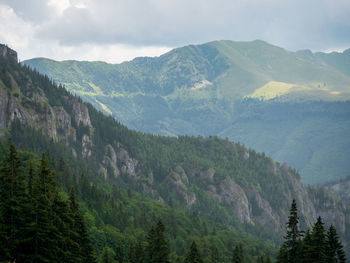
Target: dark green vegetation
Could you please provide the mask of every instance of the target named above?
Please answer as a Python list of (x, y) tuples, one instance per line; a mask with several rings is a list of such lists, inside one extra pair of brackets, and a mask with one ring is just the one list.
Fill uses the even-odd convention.
[[(48, 159), (44, 154), (39, 164), (33, 164), (30, 153), (23, 153), (27, 159), (25, 165), (21, 160), (14, 146), (10, 145), (9, 153), (3, 157), (0, 175), (0, 262), (95, 262), (94, 252), (89, 239), (86, 226), (78, 204), (75, 199), (74, 190), (72, 189), (68, 200), (65, 200), (58, 190), (55, 179), (55, 173), (49, 169)], [(33, 168), (38, 165), (38, 169)]]
[(287, 162), (299, 170), (304, 182), (310, 184), (318, 184), (343, 177), (349, 172), (350, 164), (344, 157), (349, 156), (350, 143), (349, 139), (350, 127), (349, 117), (350, 102), (338, 102), (350, 99), (349, 51), (327, 54), (308, 51), (290, 52), (262, 41), (244, 42), (216, 41), (207, 44), (178, 48), (157, 58), (137, 58), (131, 61), (116, 65), (100, 62), (54, 61), (42, 58), (29, 60), (24, 63), (64, 85), (69, 90), (129, 127), (140, 131), (173, 136), (182, 135), (207, 136), (214, 135), (240, 142), (281, 162)]
[(285, 237), (285, 241), (281, 247), (277, 259), (277, 263), (311, 263), (315, 262), (322, 263), (346, 263), (346, 258), (342, 243), (341, 243), (335, 228), (332, 224), (326, 233), (321, 217), (318, 217), (317, 221), (312, 228), (312, 230), (308, 229), (306, 232), (299, 230), (299, 219), (295, 200), (293, 200), (287, 225), (287, 233)]
[[(290, 203), (294, 196), (302, 208), (301, 218), (302, 226), (309, 226), (320, 212), (331, 223), (342, 226), (341, 238), (348, 240), (349, 223), (346, 217), (348, 206), (322, 188), (306, 188), (301, 183), (298, 173), (286, 164), (282, 165), (265, 156), (236, 143), (216, 137), (194, 137), (182, 136), (178, 138), (151, 135), (129, 130), (111, 117), (107, 117), (68, 93), (63, 87), (58, 87), (48, 78), (25, 67), (0, 58), (0, 130), (3, 142), (0, 153), (6, 152), (6, 145), (11, 141), (20, 149), (40, 154), (46, 151), (51, 169), (55, 170), (61, 196), (66, 197), (73, 186), (98, 260), (108, 262), (113, 260), (121, 262), (135, 261), (132, 255), (147, 254), (153, 246), (169, 247), (163, 250), (171, 262), (184, 261), (194, 240), (203, 262), (231, 262), (244, 254), (245, 262), (265, 261), (266, 255), (273, 257), (280, 242)], [(153, 226), (160, 218), (165, 229), (158, 225)]]

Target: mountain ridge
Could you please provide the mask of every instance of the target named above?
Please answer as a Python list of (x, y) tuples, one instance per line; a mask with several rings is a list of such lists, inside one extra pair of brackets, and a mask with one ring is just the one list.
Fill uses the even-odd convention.
[[(345, 134), (350, 132), (349, 119), (345, 116), (349, 110), (348, 106), (338, 107), (337, 102), (350, 100), (350, 75), (346, 75), (347, 71), (347, 52), (326, 54), (303, 51), (292, 52), (259, 40), (250, 42), (237, 42), (221, 40), (199, 45), (192, 45), (175, 49), (159, 57), (153, 58), (140, 58), (114, 65), (102, 62), (80, 62), (74, 61), (58, 62), (36, 59), (23, 62), (28, 65), (47, 75), (103, 112), (114, 117), (129, 127), (140, 131), (173, 136), (186, 135), (217, 135), (235, 140), (266, 154), (279, 161), (290, 163), (300, 171), (304, 182), (311, 184), (318, 184), (345, 176), (349, 172), (350, 166), (341, 159), (332, 156), (345, 156), (349, 154), (345, 147), (350, 144)], [(276, 133), (280, 130), (280, 123), (290, 126), (280, 112), (294, 111), (292, 107), (302, 110), (290, 130), (286, 130), (282, 136)], [(310, 133), (321, 144), (313, 144), (311, 148), (294, 142), (306, 141)], [(313, 118), (306, 118), (312, 110), (310, 100), (320, 112)], [(329, 117), (328, 110), (332, 111), (341, 110), (342, 114)], [(240, 114), (251, 116), (253, 112), (254, 118), (241, 118)], [(259, 103), (245, 102), (255, 98)], [(275, 110), (271, 112), (271, 104), (275, 104)], [(330, 130), (325, 135), (321, 130)], [(263, 112), (257, 116), (258, 109)], [(304, 160), (299, 156), (307, 156)], [(332, 148), (332, 153), (326, 150)], [(273, 116), (274, 123), (269, 116)]]

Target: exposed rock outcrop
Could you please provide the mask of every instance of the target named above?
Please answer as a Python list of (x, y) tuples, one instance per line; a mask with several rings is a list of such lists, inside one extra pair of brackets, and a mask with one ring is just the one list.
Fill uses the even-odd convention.
[(138, 160), (131, 158), (128, 153), (125, 149), (120, 148), (117, 153), (117, 157), (121, 162), (121, 170), (122, 172), (134, 177), (136, 176), (137, 167), (138, 163)]
[(182, 167), (178, 166), (177, 166), (175, 170), (176, 171), (173, 171), (167, 176), (162, 184), (165, 188), (174, 193), (179, 197), (179, 200), (183, 200), (186, 203), (187, 207), (191, 207), (195, 203), (197, 199), (195, 193), (188, 189), (189, 182), (186, 174)]
[(112, 171), (114, 177), (118, 177), (120, 173), (119, 168), (118, 170), (117, 155), (113, 147), (109, 144), (106, 146), (105, 147), (105, 154), (100, 171), (103, 175), (106, 180), (107, 178), (107, 167), (109, 167)]
[(18, 63), (18, 61), (17, 52), (5, 45), (1, 44), (0, 45), (0, 56), (5, 58), (8, 59), (9, 59), (17, 63)]
[(249, 205), (248, 199), (243, 189), (231, 179), (232, 178), (226, 177), (220, 184), (222, 201), (231, 207), (234, 213), (239, 220), (243, 223), (243, 222), (247, 223), (254, 224), (251, 217), (251, 213)]
[(72, 103), (72, 107), (74, 119), (78, 127), (81, 123), (82, 124), (86, 126), (92, 127), (90, 118), (89, 114), (88, 109), (84, 104), (75, 101), (73, 102)]

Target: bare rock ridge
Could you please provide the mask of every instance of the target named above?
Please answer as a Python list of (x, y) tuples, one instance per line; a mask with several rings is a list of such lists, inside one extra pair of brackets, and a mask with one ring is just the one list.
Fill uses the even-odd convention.
[(17, 63), (18, 63), (18, 59), (17, 52), (14, 50), (5, 45), (1, 44), (0, 45), (0, 56), (6, 58), (8, 58), (16, 62)]

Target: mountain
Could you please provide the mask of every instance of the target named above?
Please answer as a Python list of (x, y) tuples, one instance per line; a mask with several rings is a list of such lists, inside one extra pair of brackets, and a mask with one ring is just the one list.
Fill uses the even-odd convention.
[(327, 225), (334, 224), (346, 245), (350, 242), (349, 204), (343, 201), (323, 187), (307, 187), (301, 182), (299, 173), (286, 163), (281, 164), (262, 154), (226, 139), (215, 137), (164, 137), (133, 131), (120, 124), (113, 117), (108, 117), (69, 93), (64, 87), (56, 85), (48, 78), (7, 58), (0, 58), (0, 123), (3, 145), (12, 140), (17, 147), (39, 153), (47, 150), (63, 192), (67, 192), (73, 185), (77, 188), (93, 242), (98, 254), (107, 245), (116, 249), (121, 241), (126, 248), (132, 240), (144, 240), (153, 218), (160, 217), (166, 222), (170, 232), (167, 237), (173, 252), (172, 259), (181, 258), (193, 238), (204, 251), (215, 243), (226, 262), (230, 260), (231, 246), (240, 242), (246, 246), (249, 262), (263, 253), (273, 254), (275, 248), (281, 241), (293, 197), (299, 206), (301, 224), (304, 228), (312, 225), (320, 214)]
[(111, 115), (130, 128), (149, 133), (176, 136), (182, 135), (207, 136), (214, 135), (240, 142), (281, 162), (287, 162), (298, 169), (304, 182), (308, 184), (318, 184), (344, 177), (349, 173), (350, 167), (347, 157), (350, 153), (350, 141), (347, 135), (350, 131), (349, 115), (350, 107), (350, 78), (348, 70), (349, 52), (327, 54), (308, 51), (290, 52), (262, 41), (258, 40), (250, 42), (216, 41), (201, 45), (192, 45), (175, 49), (159, 57), (153, 58), (143, 57), (119, 64), (109, 64), (102, 62), (55, 61), (43, 58), (27, 60), (24, 63), (62, 84), (71, 92), (80, 96), (108, 115)]

